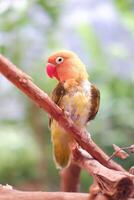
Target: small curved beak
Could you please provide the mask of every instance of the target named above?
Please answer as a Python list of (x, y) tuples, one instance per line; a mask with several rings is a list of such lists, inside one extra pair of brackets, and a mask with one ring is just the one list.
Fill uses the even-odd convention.
[(51, 63), (47, 63), (46, 67), (46, 71), (49, 77), (52, 78), (54, 77), (59, 80), (57, 72), (56, 67), (55, 65)]

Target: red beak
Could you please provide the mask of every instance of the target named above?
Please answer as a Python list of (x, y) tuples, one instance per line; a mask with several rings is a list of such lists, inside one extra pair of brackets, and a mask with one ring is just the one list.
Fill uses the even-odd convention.
[(47, 63), (46, 67), (46, 71), (49, 77), (51, 78), (55, 77), (58, 81), (59, 80), (56, 68), (56, 66), (50, 63)]

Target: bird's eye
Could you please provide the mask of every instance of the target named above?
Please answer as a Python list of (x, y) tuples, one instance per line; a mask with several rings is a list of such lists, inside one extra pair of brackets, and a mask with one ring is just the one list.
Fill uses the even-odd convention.
[(56, 60), (57, 65), (58, 64), (62, 63), (64, 59), (62, 58), (64, 57), (57, 57)]

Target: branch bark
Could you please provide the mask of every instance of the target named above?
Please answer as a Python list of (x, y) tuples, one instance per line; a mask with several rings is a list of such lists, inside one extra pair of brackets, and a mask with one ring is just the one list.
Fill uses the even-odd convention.
[(85, 151), (82, 149), (76, 146), (72, 149), (72, 153), (74, 161), (82, 168), (86, 170), (89, 174), (93, 176), (96, 182), (97, 182), (98, 188), (100, 188), (101, 193), (109, 196), (113, 198), (111, 199), (117, 200), (121, 199), (122, 200), (127, 200), (131, 195), (134, 189), (134, 175), (129, 174), (128, 172), (116, 171), (112, 169), (109, 169), (102, 165)]
[(80, 177), (81, 167), (80, 167), (75, 163), (72, 161), (71, 161), (70, 165), (62, 170), (61, 173), (61, 191), (72, 192), (77, 192), (79, 187), (79, 181)]
[(105, 166), (109, 168), (121, 171), (124, 171), (123, 167), (122, 167), (113, 161), (111, 159), (108, 163), (109, 158), (107, 154), (102, 151), (93, 141), (89, 136), (89, 135), (90, 134), (85, 131), (80, 130), (73, 122), (70, 118), (64, 114), (62, 110), (50, 99), (46, 93), (45, 93), (40, 89), (31, 81), (30, 77), (19, 69), (7, 59), (4, 56), (0, 55), (0, 72), (9, 80), (28, 96), (37, 104), (53, 117), (54, 119), (58, 121), (61, 126), (70, 134), (73, 136), (80, 146), (88, 152), (96, 159)]

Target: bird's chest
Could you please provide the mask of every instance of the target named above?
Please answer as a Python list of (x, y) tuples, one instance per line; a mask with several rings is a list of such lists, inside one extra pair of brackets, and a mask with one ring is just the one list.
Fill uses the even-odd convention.
[(68, 112), (70, 116), (75, 123), (80, 126), (84, 126), (86, 124), (89, 112), (91, 105), (90, 97), (91, 99), (90, 92), (90, 83), (88, 82), (83, 82), (85, 83), (81, 83), (81, 85), (73, 87), (70, 88), (64, 96), (61, 103), (61, 107), (67, 112)]

